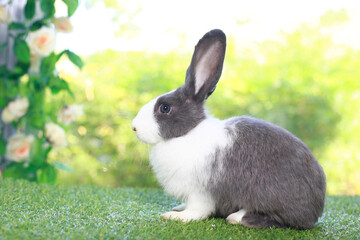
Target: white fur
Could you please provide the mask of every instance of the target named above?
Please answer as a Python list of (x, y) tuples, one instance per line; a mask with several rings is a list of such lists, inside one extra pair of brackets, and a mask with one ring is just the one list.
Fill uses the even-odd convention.
[(154, 116), (154, 106), (156, 102), (159, 97), (157, 97), (152, 100), (141, 108), (134, 120), (132, 122), (132, 128), (136, 130), (136, 134), (139, 139), (144, 142), (150, 144), (155, 144), (163, 140), (159, 132), (159, 127)]
[(150, 162), (155, 173), (160, 183), (164, 188), (166, 192), (182, 200), (186, 203), (186, 209), (181, 212), (168, 212), (161, 217), (168, 219), (179, 219), (184, 221), (204, 219), (212, 214), (215, 210), (215, 205), (211, 196), (205, 191), (205, 186), (209, 179), (210, 175), (211, 165), (213, 160), (212, 156), (217, 149), (222, 149), (226, 147), (231, 143), (226, 133), (224, 122), (213, 118), (208, 117), (192, 130), (183, 136), (165, 141), (161, 141), (154, 145), (150, 154)]
[(225, 219), (231, 224), (241, 224), (242, 219), (246, 213), (246, 210), (242, 209), (237, 212), (231, 214)]

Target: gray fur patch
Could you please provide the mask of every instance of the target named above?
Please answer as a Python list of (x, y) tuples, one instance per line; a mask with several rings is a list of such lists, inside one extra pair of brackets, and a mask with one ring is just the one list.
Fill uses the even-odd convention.
[[(289, 132), (275, 125), (262, 120), (244, 116), (229, 119), (227, 123), (229, 136), (235, 141), (230, 148), (217, 151), (212, 167), (212, 175), (208, 185), (208, 189), (216, 201), (216, 214), (224, 218), (240, 209), (245, 209), (248, 213), (248, 220), (255, 226), (263, 226), (266, 222), (276, 225), (301, 229), (313, 228), (322, 213), (324, 206), (326, 184), (324, 172), (305, 144)], [(256, 225), (257, 218), (259, 221)]]
[[(198, 103), (187, 97), (185, 95), (183, 88), (179, 88), (175, 91), (170, 93), (163, 96), (158, 99), (154, 107), (154, 115), (156, 120), (159, 125), (160, 135), (165, 139), (169, 139), (182, 136), (189, 132), (189, 131), (197, 126), (201, 121), (205, 119), (205, 114), (203, 106), (203, 102)], [(170, 112), (165, 114), (160, 112), (159, 107), (163, 104), (168, 104), (171, 108)]]

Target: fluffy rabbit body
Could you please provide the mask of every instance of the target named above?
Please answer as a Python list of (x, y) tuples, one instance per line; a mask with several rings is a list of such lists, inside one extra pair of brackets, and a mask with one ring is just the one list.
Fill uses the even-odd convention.
[(221, 75), (226, 46), (226, 35), (220, 30), (211, 30), (197, 44), (189, 67), (186, 74), (185, 84), (177, 89), (153, 99), (141, 109), (131, 125), (140, 141), (153, 145), (150, 154), (150, 163), (160, 183), (168, 194), (172, 195), (185, 203), (162, 215), (163, 219), (169, 219), (187, 221), (204, 219), (213, 216), (225, 217), (229, 223), (259, 228), (276, 227), (306, 229), (314, 227), (323, 211), (326, 185), (324, 172), (306, 145), (299, 139), (283, 128), (259, 119), (245, 116), (235, 117), (225, 120), (218, 120), (206, 114), (204, 107), (205, 100), (212, 94)]

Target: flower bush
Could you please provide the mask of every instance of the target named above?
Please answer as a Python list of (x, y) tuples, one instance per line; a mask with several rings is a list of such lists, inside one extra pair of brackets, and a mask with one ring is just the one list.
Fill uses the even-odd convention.
[[(70, 18), (78, 7), (78, 0), (62, 0), (67, 6), (67, 16), (55, 17), (55, 0), (27, 0), (24, 10), (25, 22), (15, 22), (7, 9), (14, 1), (9, 1), (7, 6), (0, 6), (0, 24), (6, 24), (8, 29), (7, 41), (0, 45), (0, 51), (8, 51), (10, 46), (17, 60), (12, 70), (7, 67), (8, 58), (0, 69), (0, 99), (1, 119), (3, 123), (0, 128), (0, 156), (4, 156), (11, 162), (3, 172), (3, 177), (23, 178), (33, 181), (55, 183), (58, 169), (69, 171), (72, 169), (61, 163), (52, 161), (47, 157), (51, 149), (61, 149), (67, 145), (65, 128), (83, 113), (82, 106), (77, 104), (58, 108), (51, 106), (52, 111), (48, 111), (47, 98), (62, 92), (74, 97), (67, 82), (59, 76), (56, 70), (56, 64), (63, 55), (67, 55), (68, 59), (80, 69), (83, 64), (82, 60), (74, 53), (69, 50), (65, 50), (55, 54), (56, 33), (61, 32), (67, 33), (72, 30)], [(6, 140), (4, 135), (6, 124), (11, 124), (17, 131)], [(4, 56), (9, 57), (8, 53)]]

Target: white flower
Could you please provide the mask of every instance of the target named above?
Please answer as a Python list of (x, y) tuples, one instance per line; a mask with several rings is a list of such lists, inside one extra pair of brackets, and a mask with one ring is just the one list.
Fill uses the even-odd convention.
[(64, 130), (59, 125), (52, 123), (47, 123), (45, 126), (45, 135), (47, 139), (50, 143), (52, 147), (57, 148), (65, 147), (67, 145), (66, 134)]
[(18, 120), (21, 117), (26, 114), (27, 111), (29, 106), (29, 102), (27, 98), (23, 98), (19, 99), (15, 99), (15, 100), (10, 102), (3, 110), (2, 115), (2, 119), (4, 123), (7, 123)]
[(75, 104), (74, 104), (66, 107), (61, 110), (58, 115), (58, 122), (59, 122), (67, 126), (68, 125), (72, 122), (78, 117), (82, 116), (83, 114), (83, 105)]
[(1, 6), (0, 7), (0, 23), (3, 23), (8, 24), (12, 21), (11, 16), (5, 7)]
[(35, 138), (31, 135), (25, 136), (27, 135), (21, 134), (13, 134), (8, 140), (8, 142), (6, 148), (6, 158), (13, 161), (18, 162), (22, 162), (28, 160), (30, 155), (30, 151), (31, 145)]
[(43, 57), (50, 55), (50, 53), (54, 51), (55, 47), (55, 39), (56, 35), (54, 29), (45, 27), (43, 27), (33, 32), (30, 32), (27, 39), (27, 42), (29, 46), (31, 53)]
[(54, 22), (55, 28), (58, 32), (62, 32), (67, 33), (72, 31), (73, 27), (68, 17), (58, 17), (60, 18), (56, 18), (52, 19), (53, 24)]

